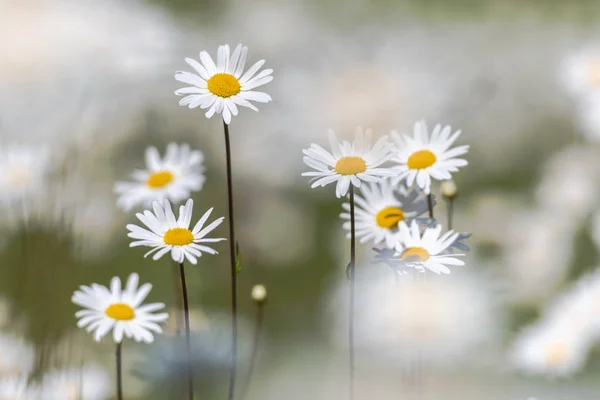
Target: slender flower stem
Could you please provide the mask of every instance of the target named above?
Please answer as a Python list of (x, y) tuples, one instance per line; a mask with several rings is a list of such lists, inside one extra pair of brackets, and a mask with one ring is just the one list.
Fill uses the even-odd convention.
[(454, 199), (452, 198), (447, 198), (447, 216), (448, 230), (451, 230), (453, 225), (453, 213)]
[(350, 262), (348, 266), (348, 274), (350, 282), (349, 327), (349, 386), (349, 399), (352, 400), (354, 397), (354, 372), (355, 368), (354, 349), (354, 336), (355, 302), (355, 267), (356, 255), (355, 232), (355, 214), (354, 191), (354, 187), (351, 183), (349, 192), (350, 202), (351, 239)]
[(186, 336), (186, 348), (188, 368), (188, 390), (189, 400), (193, 400), (193, 379), (191, 355), (190, 333), (189, 314), (189, 308), (185, 275), (183, 262), (179, 264), (182, 292), (184, 311), (184, 321)]
[(230, 246), (231, 272), (231, 301), (232, 305), (231, 309), (232, 319), (231, 366), (231, 372), (229, 386), (229, 394), (228, 399), (233, 400), (234, 396), (237, 365), (237, 275), (236, 260), (237, 256), (236, 251), (236, 245), (234, 223), (234, 210), (233, 195), (232, 178), (231, 155), (229, 132), (229, 126), (223, 121), (226, 150), (227, 181), (228, 191), (229, 232), (230, 236), (229, 242)]
[(429, 216), (432, 220), (434, 218), (433, 207), (433, 202), (432, 195), (433, 194), (429, 193), (427, 198), (428, 202)]
[(117, 400), (123, 400), (122, 377), (122, 342), (118, 342), (116, 346), (116, 373), (117, 377), (116, 381), (117, 389)]
[[(183, 318), (184, 310), (183, 297), (180, 274), (177, 269), (173, 269), (173, 278), (175, 289), (175, 295), (178, 313), (177, 311), (176, 316), (176, 332), (178, 336), (183, 330), (183, 324), (184, 316)], [(176, 266), (179, 264), (175, 262)]]
[(261, 336), (264, 317), (264, 305), (266, 305), (262, 302), (257, 304), (257, 310), (255, 326), (253, 346), (250, 361), (249, 369), (247, 377), (245, 382), (242, 388), (240, 400), (244, 400), (248, 391), (253, 373), (255, 365), (259, 347)]

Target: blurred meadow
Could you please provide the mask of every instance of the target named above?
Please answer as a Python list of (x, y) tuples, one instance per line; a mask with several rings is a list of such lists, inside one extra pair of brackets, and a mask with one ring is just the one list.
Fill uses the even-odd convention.
[[(169, 143), (186, 144), (204, 154), (205, 186), (194, 194), (194, 220), (212, 206), (216, 216), (227, 216), (227, 194), (222, 121), (179, 106), (174, 71), (189, 69), (183, 60), (205, 50), (214, 53), (218, 45), (244, 43), (249, 49), (249, 64), (264, 58), (275, 79), (263, 88), (274, 100), (256, 112), (242, 108), (231, 124), (236, 225), (242, 269), (237, 279), (240, 315), (238, 386), (242, 386), (247, 373), (257, 308), (249, 295), (254, 284), (265, 284), (268, 294), (262, 339), (247, 399), (345, 399), (347, 387), (346, 276), (349, 248), (339, 215), (343, 210), (331, 187), (311, 191), (301, 153), (310, 143), (327, 144), (327, 129), (348, 140), (357, 125), (372, 129), (377, 137), (392, 131), (411, 134), (415, 120), (446, 124), (461, 130), (460, 144), (469, 144), (468, 166), (453, 176), (459, 191), (455, 204), (455, 230), (471, 233), (466, 265), (427, 280), (404, 279), (389, 300), (371, 283), (390, 278), (386, 266), (370, 263), (373, 253), (370, 242), (357, 246), (356, 399), (600, 400), (600, 113), (600, 2), (592, 0), (461, 0), (340, 1), (195, 0), (0, 0), (0, 400), (4, 379), (26, 371), (30, 384), (40, 384), (50, 373), (70, 373), (87, 386), (82, 366), (89, 366), (90, 392), (42, 396), (41, 400), (114, 399), (114, 344), (108, 337), (99, 343), (77, 325), (72, 295), (81, 285), (108, 284), (114, 275), (124, 280), (133, 272), (154, 286), (148, 301), (165, 303), (172, 314), (163, 334), (151, 345), (129, 341), (123, 345), (125, 399), (183, 399), (183, 355), (174, 350), (177, 276), (169, 256), (154, 262), (141, 248), (130, 248), (125, 224), (136, 223), (135, 212), (119, 209), (113, 185), (143, 166), (146, 147), (155, 146), (162, 155)], [(196, 266), (187, 266), (196, 399), (225, 399), (229, 377), (230, 303), (228, 241), (214, 244), (219, 256), (201, 256)], [(445, 216), (446, 206), (436, 186), (438, 216)], [(419, 347), (420, 373), (411, 368), (415, 345)], [(216, 237), (228, 237), (226, 222), (215, 230)]]

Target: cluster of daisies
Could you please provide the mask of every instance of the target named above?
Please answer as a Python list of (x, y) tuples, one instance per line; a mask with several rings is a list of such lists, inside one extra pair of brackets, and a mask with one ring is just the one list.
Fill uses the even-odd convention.
[[(353, 142), (339, 141), (334, 131), (329, 131), (330, 152), (315, 143), (303, 151), (304, 163), (315, 170), (301, 174), (312, 177), (312, 188), (336, 183), (336, 194), (338, 198), (347, 195), (350, 190), (358, 189), (360, 193), (351, 197), (355, 204), (344, 203), (341, 218), (345, 221), (343, 227), (351, 231), (351, 207), (355, 206), (355, 234), (361, 243), (369, 242), (375, 245), (382, 245), (384, 249), (377, 249), (377, 258), (385, 261), (399, 272), (405, 273), (409, 267), (420, 271), (429, 270), (438, 274), (449, 274), (449, 266), (465, 265), (456, 249), (467, 250), (466, 245), (461, 241), (469, 235), (449, 230), (443, 233), (443, 228), (433, 217), (434, 197), (431, 190), (432, 180), (448, 181), (459, 168), (467, 165), (467, 161), (459, 157), (468, 152), (468, 145), (452, 146), (462, 132), (453, 132), (450, 126), (436, 125), (430, 133), (424, 121), (415, 122), (413, 135), (401, 135), (396, 132), (381, 137), (373, 144), (371, 131), (357, 127)], [(450, 198), (456, 193), (445, 193)]]

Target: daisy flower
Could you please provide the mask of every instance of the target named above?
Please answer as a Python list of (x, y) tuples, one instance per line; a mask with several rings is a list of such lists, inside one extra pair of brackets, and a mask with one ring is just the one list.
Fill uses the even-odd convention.
[(148, 229), (132, 224), (126, 225), (129, 232), (128, 237), (138, 240), (131, 243), (129, 247), (144, 246), (154, 247), (144, 257), (154, 253), (153, 259), (157, 260), (170, 251), (172, 259), (177, 263), (181, 263), (186, 259), (193, 264), (197, 264), (197, 258), (204, 252), (211, 254), (217, 254), (219, 252), (201, 243), (213, 243), (225, 240), (225, 238), (205, 238), (205, 236), (221, 224), (225, 217), (221, 217), (204, 227), (204, 225), (213, 211), (212, 207), (205, 213), (191, 230), (189, 229), (192, 216), (193, 200), (189, 199), (184, 206), (180, 207), (179, 216), (176, 220), (169, 200), (164, 200), (164, 206), (157, 202), (153, 203), (153, 213), (147, 210), (142, 213), (136, 213), (137, 217)]
[[(394, 248), (395, 238), (399, 221), (409, 221), (428, 211), (427, 199), (418, 199), (420, 192), (417, 188), (409, 192), (402, 184), (399, 188), (386, 179), (379, 184), (361, 185), (361, 194), (355, 195), (356, 209), (356, 234), (362, 244), (371, 241), (375, 244), (384, 243), (389, 248)], [(343, 225), (344, 229), (350, 231), (350, 204), (345, 202), (342, 206), (346, 212), (339, 215), (346, 221)]]
[(443, 180), (451, 179), (451, 172), (457, 172), (458, 168), (468, 165), (466, 160), (457, 157), (467, 153), (469, 146), (465, 145), (450, 148), (462, 131), (457, 131), (451, 135), (451, 126), (435, 125), (430, 139), (425, 121), (417, 121), (414, 126), (414, 138), (407, 135), (400, 136), (397, 132), (392, 132), (392, 136), (398, 147), (398, 152), (393, 160), (400, 164), (396, 169), (401, 173), (395, 178), (394, 184), (406, 178), (407, 185), (412, 186), (414, 182), (429, 195), (430, 191), (431, 179)]
[(207, 109), (206, 117), (211, 118), (215, 113), (222, 114), (224, 122), (228, 125), (231, 121), (231, 117), (238, 115), (238, 106), (248, 107), (255, 111), (259, 111), (250, 101), (265, 103), (271, 101), (271, 97), (266, 93), (251, 90), (269, 82), (273, 79), (272, 75), (273, 69), (266, 69), (256, 74), (266, 61), (262, 59), (253, 65), (242, 75), (246, 62), (248, 48), (239, 44), (230, 55), (230, 45), (221, 45), (218, 49), (216, 64), (206, 50), (199, 53), (200, 62), (190, 58), (184, 60), (195, 70), (197, 74), (181, 71), (176, 72), (175, 79), (190, 86), (175, 90), (176, 95), (185, 96), (180, 100), (179, 105), (194, 108), (199, 106), (203, 109)]
[(388, 176), (393, 176), (398, 173), (391, 168), (378, 168), (393, 157), (393, 144), (389, 142), (387, 136), (383, 136), (371, 147), (372, 132), (368, 128), (364, 133), (362, 127), (357, 127), (355, 133), (355, 140), (351, 143), (347, 141), (339, 142), (336, 135), (331, 129), (328, 133), (331, 149), (331, 153), (316, 144), (311, 144), (310, 148), (303, 150), (303, 160), (305, 164), (318, 171), (305, 172), (301, 175), (313, 177), (312, 188), (320, 186), (322, 187), (337, 181), (336, 194), (338, 198), (345, 196), (351, 183), (356, 187), (361, 187), (361, 181), (373, 182), (375, 183)]
[(422, 236), (417, 221), (413, 220), (410, 226), (404, 221), (399, 222), (399, 232), (397, 236), (396, 250), (399, 254), (401, 259), (410, 266), (422, 269), (428, 269), (437, 274), (449, 274), (450, 270), (447, 266), (463, 266), (464, 262), (456, 258), (463, 254), (448, 254), (449, 247), (457, 240), (459, 234), (451, 230), (440, 236), (442, 228), (439, 224), (433, 227), (427, 227)]
[(23, 400), (32, 399), (37, 399), (38, 394), (37, 388), (28, 385), (28, 381), (27, 376), (19, 376), (15, 377), (3, 377), (0, 381), (0, 400), (25, 399)]
[(50, 150), (44, 147), (36, 147), (16, 145), (11, 145), (0, 150), (0, 168), (3, 172), (0, 176), (0, 204), (9, 205), (20, 202), (34, 200), (39, 198), (43, 198), (46, 194), (49, 180), (49, 172), (52, 168), (50, 156)]
[(81, 290), (75, 291), (72, 297), (72, 302), (84, 308), (74, 315), (79, 319), (77, 325), (81, 328), (87, 327), (88, 332), (95, 331), (94, 337), (97, 342), (112, 329), (115, 342), (121, 342), (124, 336), (135, 340), (150, 343), (154, 340), (152, 332), (161, 333), (162, 329), (159, 324), (167, 320), (169, 313), (152, 313), (165, 307), (164, 303), (154, 303), (142, 305), (142, 303), (149, 293), (152, 287), (149, 283), (144, 284), (138, 288), (139, 278), (138, 274), (132, 272), (127, 281), (124, 291), (121, 287), (121, 280), (117, 277), (112, 278), (110, 288), (96, 284), (90, 286), (80, 286)]
[(191, 192), (201, 190), (205, 180), (202, 163), (204, 159), (203, 153), (196, 150), (191, 150), (187, 144), (179, 145), (171, 142), (167, 147), (165, 156), (163, 160), (155, 147), (147, 148), (145, 156), (146, 170), (136, 170), (131, 176), (134, 182), (117, 182), (114, 189), (116, 193), (120, 195), (117, 204), (127, 212), (136, 206), (141, 205), (147, 207), (151, 205), (153, 201), (162, 201), (166, 199), (176, 202), (189, 198)]
[(600, 93), (600, 48), (589, 48), (578, 52), (574, 52), (566, 57), (562, 63), (560, 71), (560, 77), (566, 89), (574, 95), (585, 96)]

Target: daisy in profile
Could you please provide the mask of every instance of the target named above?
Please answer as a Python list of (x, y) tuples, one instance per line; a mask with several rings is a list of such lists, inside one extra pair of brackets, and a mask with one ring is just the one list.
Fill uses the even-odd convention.
[(146, 169), (134, 171), (132, 175), (133, 182), (116, 182), (114, 190), (120, 196), (117, 203), (123, 210), (128, 211), (137, 206), (150, 206), (153, 201), (161, 201), (168, 199), (174, 202), (178, 202), (190, 197), (191, 192), (201, 190), (205, 180), (202, 163), (205, 158), (201, 151), (191, 150), (187, 144), (179, 145), (171, 142), (167, 147), (165, 157), (161, 158), (157, 149), (153, 147), (147, 148), (145, 156)]
[(399, 222), (399, 231), (397, 235), (396, 250), (399, 254), (401, 260), (409, 266), (423, 270), (427, 269), (437, 274), (449, 274), (450, 270), (447, 266), (460, 266), (465, 265), (463, 261), (456, 258), (464, 254), (449, 254), (450, 247), (456, 240), (459, 234), (451, 230), (441, 235), (442, 228), (439, 224), (433, 227), (427, 227), (422, 235), (417, 220), (413, 220), (410, 226), (404, 221)]
[(459, 168), (469, 164), (466, 160), (457, 157), (467, 153), (469, 146), (465, 145), (450, 148), (461, 132), (460, 130), (453, 133), (450, 126), (443, 127), (439, 124), (434, 127), (430, 138), (426, 122), (420, 120), (414, 124), (414, 136), (400, 135), (396, 132), (392, 132), (392, 137), (396, 143), (398, 149), (394, 159), (399, 165), (396, 169), (400, 173), (394, 180), (395, 184), (406, 178), (407, 186), (412, 186), (415, 181), (420, 188), (424, 190), (426, 194), (430, 194), (431, 178), (442, 180), (452, 179), (451, 172), (457, 172)]
[(222, 45), (218, 48), (216, 64), (206, 51), (201, 51), (199, 55), (200, 62), (188, 57), (184, 60), (195, 70), (196, 74), (178, 70), (175, 75), (176, 80), (190, 86), (176, 90), (175, 95), (183, 96), (178, 105), (196, 108), (207, 109), (206, 117), (210, 118), (215, 114), (222, 114), (225, 123), (230, 124), (232, 116), (238, 115), (238, 106), (247, 107), (255, 111), (259, 111), (250, 101), (265, 103), (271, 101), (271, 97), (266, 93), (252, 90), (273, 80), (272, 69), (266, 69), (258, 72), (266, 60), (260, 60), (254, 64), (244, 73), (247, 55), (247, 47), (238, 44), (231, 54), (229, 45)]
[(219, 254), (216, 250), (203, 244), (224, 241), (226, 238), (206, 238), (205, 236), (219, 226), (225, 218), (221, 217), (204, 227), (214, 208), (210, 208), (190, 230), (193, 207), (193, 200), (189, 199), (184, 206), (180, 207), (178, 219), (176, 219), (169, 201), (165, 200), (162, 206), (158, 201), (153, 203), (153, 213), (147, 210), (142, 213), (136, 214), (137, 218), (148, 228), (143, 228), (133, 224), (126, 225), (129, 232), (128, 236), (136, 241), (130, 243), (130, 247), (147, 246), (152, 248), (145, 256), (155, 253), (152, 259), (157, 260), (170, 251), (173, 260), (178, 263), (182, 263), (186, 259), (193, 264), (197, 264), (197, 259), (204, 252), (211, 254)]
[[(399, 187), (392, 185), (388, 178), (377, 184), (361, 185), (360, 193), (354, 197), (357, 205), (356, 214), (356, 234), (362, 244), (371, 241), (375, 244), (385, 242), (385, 247), (392, 248), (395, 244), (399, 221), (405, 221), (409, 222), (424, 213), (428, 210), (427, 199), (419, 198), (420, 192), (417, 188), (409, 192), (403, 185)], [(346, 211), (339, 216), (346, 221), (343, 226), (349, 232), (351, 228), (350, 215), (350, 204), (345, 202), (342, 206)]]
[(149, 283), (144, 284), (138, 288), (139, 278), (138, 274), (132, 273), (127, 280), (126, 287), (122, 291), (121, 280), (117, 277), (112, 277), (110, 288), (96, 284), (89, 286), (81, 286), (79, 290), (75, 291), (72, 297), (72, 302), (84, 308), (74, 315), (79, 319), (77, 326), (85, 329), (89, 332), (94, 331), (94, 339), (99, 342), (111, 329), (113, 338), (116, 343), (121, 343), (124, 337), (131, 338), (139, 342), (151, 343), (154, 339), (153, 333), (161, 333), (162, 329), (159, 323), (165, 322), (168, 317), (168, 313), (153, 313), (166, 307), (163, 303), (154, 303), (142, 305), (142, 303), (149, 293), (152, 287)]
[(318, 145), (313, 144), (307, 149), (303, 149), (303, 162), (316, 171), (302, 173), (302, 176), (312, 177), (312, 188), (325, 186), (336, 181), (336, 196), (339, 198), (347, 194), (350, 184), (360, 188), (362, 181), (377, 183), (384, 178), (397, 175), (394, 169), (380, 167), (393, 157), (393, 144), (389, 142), (387, 136), (382, 136), (372, 147), (372, 131), (367, 129), (364, 133), (362, 127), (357, 127), (355, 133), (355, 140), (351, 143), (347, 141), (339, 142), (335, 133), (329, 129), (329, 137), (331, 153)]

